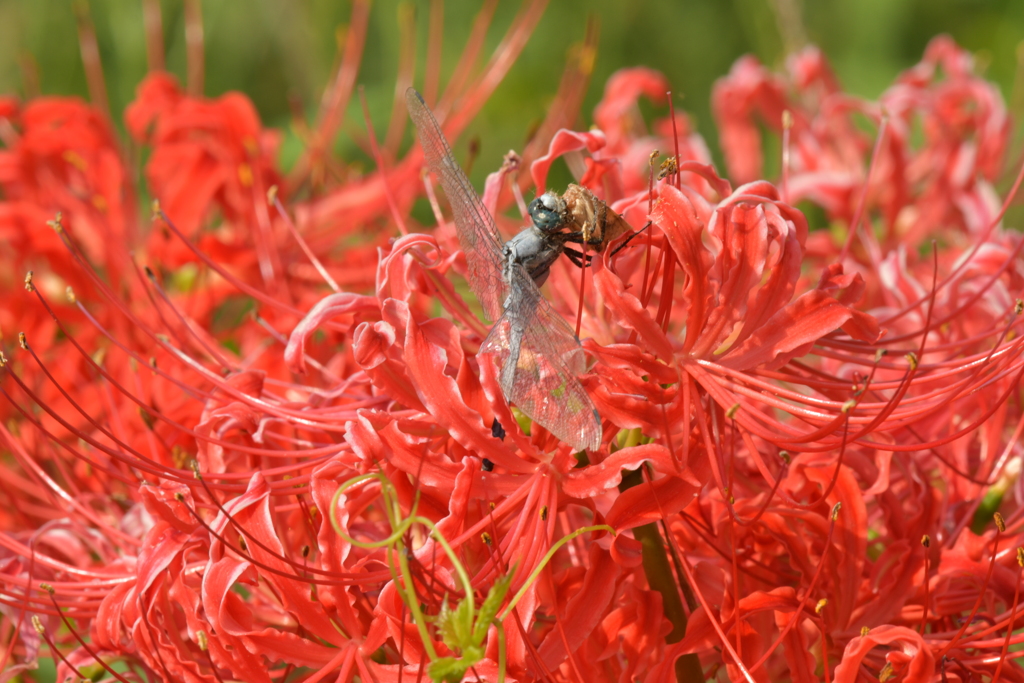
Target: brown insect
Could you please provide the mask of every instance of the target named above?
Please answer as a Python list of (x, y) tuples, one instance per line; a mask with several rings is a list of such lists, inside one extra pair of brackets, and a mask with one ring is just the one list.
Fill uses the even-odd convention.
[(551, 240), (562, 240), (565, 255), (578, 267), (584, 267), (584, 252), (564, 246), (565, 243), (575, 243), (587, 246), (599, 253), (604, 250), (605, 245), (632, 229), (626, 221), (587, 188), (571, 183), (562, 195), (550, 191), (533, 200), (527, 209), (535, 226)]

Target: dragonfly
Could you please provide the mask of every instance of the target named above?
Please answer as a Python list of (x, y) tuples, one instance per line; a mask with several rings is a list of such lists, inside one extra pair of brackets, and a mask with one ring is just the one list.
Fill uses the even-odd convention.
[(549, 191), (533, 200), (527, 209), (533, 223), (504, 243), (493, 219), (456, 160), (436, 120), (420, 94), (411, 87), (406, 92), (407, 107), (418, 132), (428, 168), (438, 178), (451, 205), (458, 239), (467, 261), (467, 280), (489, 320), (496, 321), (480, 347), (480, 355), (493, 357), (497, 363), (499, 385), (507, 401), (575, 450), (599, 449), (602, 439), (601, 417), (577, 377), (586, 369), (586, 359), (578, 339), (566, 320), (557, 314), (538, 289), (547, 278), (551, 266), (563, 252), (577, 267), (586, 267), (592, 257), (585, 250), (603, 251), (606, 244), (631, 229), (626, 221), (586, 188), (573, 184), (561, 195)]

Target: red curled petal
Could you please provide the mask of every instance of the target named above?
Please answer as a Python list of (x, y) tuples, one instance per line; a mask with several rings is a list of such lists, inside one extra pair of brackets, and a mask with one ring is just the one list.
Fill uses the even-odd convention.
[(805, 354), (817, 340), (846, 324), (854, 315), (853, 311), (818, 289), (804, 294), (773, 316), (761, 327), (736, 348), (729, 351), (718, 363), (740, 371), (764, 365), (770, 369), (778, 367), (793, 358)]
[(611, 557), (618, 565), (629, 568), (634, 568), (642, 565), (642, 543), (634, 538), (624, 534), (618, 534), (613, 541), (610, 549)]
[(637, 298), (625, 290), (621, 279), (605, 266), (603, 259), (596, 259), (592, 262), (593, 268), (594, 283), (602, 298), (606, 302), (617, 322), (637, 332), (639, 340), (643, 342), (653, 354), (663, 360), (668, 361), (674, 356), (674, 350), (671, 342), (664, 332)]
[(872, 629), (867, 635), (854, 638), (847, 644), (842, 660), (835, 670), (835, 683), (853, 683), (858, 679), (862, 662), (869, 652), (878, 645), (885, 646), (889, 649), (885, 656), (886, 661), (894, 666), (894, 676), (907, 683), (927, 683), (935, 679), (935, 662), (931, 650), (916, 631), (902, 626), (883, 625)]
[(636, 67), (618, 70), (607, 81), (602, 99), (593, 112), (595, 125), (607, 134), (610, 148), (617, 149), (635, 131), (635, 107), (641, 95), (657, 103), (663, 102), (670, 86), (665, 76), (656, 70), (644, 67)]
[(644, 483), (626, 490), (619, 495), (606, 517), (606, 523), (614, 528), (617, 532), (660, 520), (681, 510), (693, 501), (700, 489), (700, 485), (688, 475), (680, 476), (670, 475), (650, 483)]
[(547, 175), (551, 166), (557, 158), (569, 152), (585, 149), (592, 154), (606, 145), (605, 135), (600, 131), (578, 132), (562, 129), (557, 132), (550, 143), (548, 153), (534, 161), (531, 167), (531, 174), (539, 194), (543, 193), (545, 187)]
[(342, 292), (327, 296), (320, 300), (293, 329), (286, 347), (284, 356), (286, 364), (294, 372), (305, 373), (305, 345), (308, 339), (326, 321), (336, 316), (352, 313), (379, 313), (379, 303), (375, 297)]
[(644, 462), (651, 461), (659, 473), (674, 473), (676, 469), (670, 450), (656, 443), (620, 449), (600, 463), (582, 469), (569, 471), (562, 490), (565, 494), (575, 498), (590, 498), (608, 489), (616, 487), (621, 481), (623, 469), (630, 470), (636, 469)]

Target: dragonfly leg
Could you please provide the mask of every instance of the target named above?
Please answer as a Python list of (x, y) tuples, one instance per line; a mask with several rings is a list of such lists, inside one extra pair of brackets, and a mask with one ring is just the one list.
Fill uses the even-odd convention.
[[(589, 267), (592, 256), (571, 248), (565, 247), (563, 252), (576, 267), (580, 268)], [(584, 258), (586, 262), (584, 266)]]
[(620, 245), (609, 254), (609, 258), (613, 257), (616, 254), (629, 244), (633, 239), (641, 234), (645, 231), (653, 224), (649, 221), (644, 227), (639, 230), (634, 232)]

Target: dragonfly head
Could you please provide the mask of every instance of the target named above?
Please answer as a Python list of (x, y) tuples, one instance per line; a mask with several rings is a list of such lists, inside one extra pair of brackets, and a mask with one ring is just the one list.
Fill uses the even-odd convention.
[(566, 203), (557, 193), (547, 192), (533, 200), (528, 207), (528, 212), (535, 226), (543, 232), (547, 233), (560, 230), (565, 221)]

